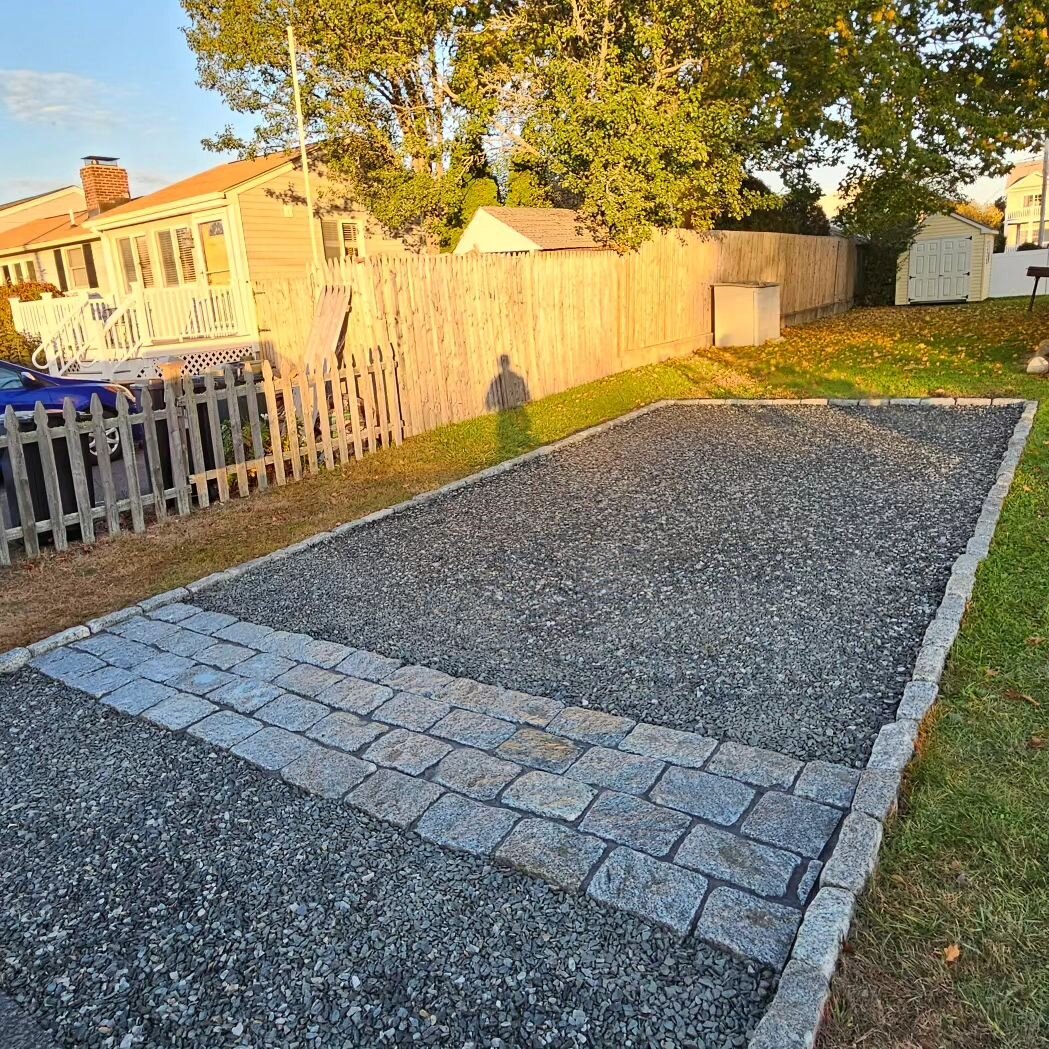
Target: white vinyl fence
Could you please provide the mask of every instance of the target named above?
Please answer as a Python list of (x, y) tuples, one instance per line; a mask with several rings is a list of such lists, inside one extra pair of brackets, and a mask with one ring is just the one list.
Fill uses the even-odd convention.
[[(1031, 266), (1049, 267), (1049, 249), (1024, 251), (1008, 251), (992, 255), (989, 297), (994, 298), (1021, 296), (1030, 296), (1033, 286), (1033, 278), (1027, 277), (1027, 269)], [(1042, 280), (1039, 287), (1039, 295), (1049, 295), (1049, 281)]]

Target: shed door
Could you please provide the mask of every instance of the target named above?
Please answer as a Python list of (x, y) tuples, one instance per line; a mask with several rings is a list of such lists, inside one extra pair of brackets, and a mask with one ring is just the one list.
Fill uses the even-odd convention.
[(930, 240), (918, 240), (911, 246), (908, 297), (911, 302), (965, 301), (969, 296), (972, 247), (972, 237), (959, 237)]

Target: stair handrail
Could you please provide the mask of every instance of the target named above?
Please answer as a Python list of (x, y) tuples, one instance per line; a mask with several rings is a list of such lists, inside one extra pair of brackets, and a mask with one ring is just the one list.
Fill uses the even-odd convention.
[(46, 370), (63, 377), (75, 366), (82, 362), (90, 349), (97, 348), (98, 342), (90, 336), (95, 333), (96, 325), (84, 326), (84, 314), (89, 314), (92, 321), (100, 320), (94, 308), (100, 301), (86, 296), (77, 308), (70, 310), (46, 335), (42, 336), (40, 344), (33, 352), (31, 359), (35, 367), (41, 371)]

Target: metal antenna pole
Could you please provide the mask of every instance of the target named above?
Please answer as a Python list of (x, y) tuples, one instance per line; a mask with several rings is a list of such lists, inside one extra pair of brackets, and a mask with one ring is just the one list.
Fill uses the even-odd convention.
[(1047, 209), (1047, 190), (1049, 190), (1049, 138), (1044, 142), (1043, 153), (1042, 181), (1038, 246), (1041, 247), (1045, 245), (1045, 240)]
[(304, 184), (311, 249), (314, 266), (319, 269), (323, 267), (323, 259), (320, 249), (311, 186), (299, 81), (297, 63), (295, 39), (292, 25), (289, 23), (287, 29), (289, 54), (301, 160), (304, 179)]

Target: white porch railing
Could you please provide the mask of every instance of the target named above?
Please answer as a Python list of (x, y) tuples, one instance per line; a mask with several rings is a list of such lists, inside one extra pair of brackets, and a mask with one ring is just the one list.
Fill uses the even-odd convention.
[(213, 287), (192, 285), (173, 288), (136, 288), (123, 297), (96, 295), (86, 299), (82, 294), (23, 303), (12, 299), (12, 317), (17, 330), (42, 340), (36, 358), (39, 367), (48, 367), (54, 374), (65, 374), (77, 363), (93, 360), (127, 360), (141, 355), (145, 349), (163, 344), (251, 335), (250, 312), (241, 295), (251, 293), (236, 286)]

